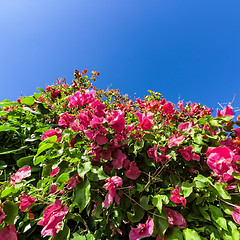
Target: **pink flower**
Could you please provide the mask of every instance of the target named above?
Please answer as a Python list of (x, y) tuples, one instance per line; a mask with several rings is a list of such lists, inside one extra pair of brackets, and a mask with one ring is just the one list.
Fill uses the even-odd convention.
[(174, 202), (175, 203), (182, 203), (183, 206), (187, 205), (186, 204), (186, 199), (184, 197), (180, 196), (180, 192), (181, 188), (178, 189), (178, 185), (176, 185), (175, 189), (171, 191), (170, 190), (171, 195), (170, 200)]
[(217, 117), (223, 116), (227, 116), (234, 117), (234, 113), (231, 106), (226, 106), (228, 107), (225, 107), (222, 111), (218, 110), (217, 115)]
[(125, 126), (125, 122), (124, 113), (120, 111), (113, 111), (112, 114), (107, 120), (112, 129), (113, 129), (117, 132), (115, 133), (121, 133)]
[(152, 127), (153, 123), (153, 113), (146, 113), (140, 114), (142, 113), (136, 113), (136, 114), (138, 118), (140, 123), (140, 127), (144, 130), (148, 130)]
[(179, 151), (184, 159), (188, 161), (192, 160), (196, 160), (198, 161), (200, 160), (200, 156), (192, 152), (193, 147), (191, 146), (189, 146), (184, 149), (179, 149)]
[(154, 227), (154, 223), (152, 218), (150, 217), (148, 217), (148, 219), (145, 224), (139, 223), (137, 227), (138, 228), (132, 228), (131, 226), (131, 230), (129, 234), (129, 239), (132, 240), (136, 240), (149, 236), (153, 233)]
[(15, 227), (15, 225), (5, 225), (5, 227), (0, 230), (0, 239), (3, 240), (18, 240), (17, 233)]
[(108, 193), (106, 194), (104, 202), (102, 204), (103, 207), (106, 207), (113, 203), (114, 198), (117, 203), (119, 203), (120, 198), (116, 193), (116, 191), (117, 187), (121, 187), (123, 183), (121, 178), (117, 176), (115, 176), (111, 178), (105, 180), (106, 184), (105, 183), (103, 187), (107, 190), (108, 190)]
[(2, 224), (3, 220), (6, 216), (3, 210), (2, 209), (1, 205), (0, 207), (0, 224)]
[(26, 195), (24, 192), (23, 195), (20, 199), (21, 203), (20, 201), (20, 207), (21, 211), (25, 211), (29, 206), (35, 202), (35, 198), (30, 197), (30, 195)]
[(45, 132), (44, 133), (42, 137), (42, 141), (43, 141), (47, 138), (51, 137), (55, 135), (57, 136), (57, 140), (59, 143), (62, 139), (62, 131), (59, 129), (54, 129), (56, 130), (52, 129), (50, 129)]
[(177, 105), (182, 112), (183, 108), (183, 101), (181, 101), (183, 100), (179, 101)]
[(168, 146), (170, 148), (174, 146), (178, 145), (183, 142), (183, 141), (185, 137), (181, 135), (177, 137), (174, 135), (172, 135), (168, 140), (169, 143)]
[(190, 133), (190, 131), (192, 127), (192, 123), (190, 122), (187, 122), (179, 124), (178, 129), (181, 131), (183, 131), (187, 133)]
[(67, 184), (67, 189), (71, 189), (75, 188), (78, 183), (82, 182), (82, 180), (77, 173), (76, 175), (74, 175), (67, 181), (68, 185)]
[(240, 206), (235, 206), (232, 213), (232, 216), (235, 222), (240, 225)]
[(234, 155), (233, 151), (228, 148), (229, 147), (223, 146), (225, 147), (208, 148), (206, 155), (207, 157), (207, 165), (208, 165), (210, 169), (214, 171), (214, 173), (218, 175), (218, 177), (223, 177), (223, 179), (227, 180), (227, 181), (232, 179), (233, 178), (231, 175), (233, 169), (232, 166), (231, 166), (234, 159)]
[(117, 151), (114, 157), (113, 158), (112, 165), (117, 169), (118, 169), (122, 168), (124, 160), (127, 159), (126, 153), (125, 155), (120, 149), (117, 149)]
[(57, 173), (61, 170), (57, 167), (55, 168), (54, 168), (50, 174), (50, 177), (55, 177), (53, 176), (57, 175)]
[(95, 138), (95, 140), (96, 140), (98, 145), (103, 145), (107, 143), (108, 142), (108, 138), (105, 136), (99, 133), (98, 133)]
[(168, 216), (169, 228), (174, 227), (172, 226), (176, 225), (180, 228), (186, 228), (186, 221), (182, 215), (178, 212), (164, 206), (163, 207), (163, 208), (166, 212)]
[(19, 183), (24, 179), (30, 176), (31, 176), (31, 170), (30, 166), (25, 166), (21, 168), (16, 172), (17, 173), (11, 175), (11, 183), (14, 187), (15, 185), (15, 183)]
[(71, 116), (68, 112), (64, 112), (66, 113), (61, 114), (60, 118), (58, 122), (58, 125), (64, 127), (69, 128), (72, 122), (73, 124), (74, 120), (74, 119), (72, 115)]
[(231, 129), (234, 131), (235, 131), (236, 134), (239, 139), (240, 137), (240, 128), (236, 129)]
[(162, 111), (164, 115), (170, 115), (174, 113), (175, 112), (173, 104), (169, 102), (168, 102), (164, 104), (162, 108)]
[(56, 192), (57, 190), (57, 186), (58, 185), (54, 184), (52, 185), (51, 185), (49, 190), (49, 194), (52, 194)]
[(153, 158), (156, 162), (157, 160), (157, 156), (158, 158), (157, 153), (157, 144), (155, 144), (153, 148), (150, 148), (147, 152), (149, 158)]
[(43, 237), (48, 236), (53, 236), (53, 238), (54, 238), (56, 234), (61, 228), (62, 224), (62, 220), (65, 216), (69, 209), (67, 206), (63, 206), (60, 200), (58, 199), (56, 199), (54, 203), (46, 208), (43, 213), (43, 219), (38, 222), (37, 224), (43, 226), (45, 226), (44, 227), (41, 232), (41, 233)]
[(125, 172), (125, 175), (129, 178), (134, 180), (138, 178), (140, 176), (141, 172), (137, 166), (136, 162), (131, 162), (130, 165), (129, 169)]

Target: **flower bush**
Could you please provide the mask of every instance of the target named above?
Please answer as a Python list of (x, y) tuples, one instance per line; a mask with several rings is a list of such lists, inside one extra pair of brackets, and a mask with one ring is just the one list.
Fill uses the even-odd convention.
[(152, 91), (143, 100), (139, 99), (131, 100), (127, 95), (121, 96), (118, 90), (103, 91), (92, 86), (91, 80), (95, 81), (99, 76), (99, 72), (93, 71), (90, 80), (86, 74), (87, 70), (80, 72), (75, 70), (73, 83), (69, 85), (62, 79), (57, 79), (57, 83), (44, 89), (38, 88), (40, 92), (28, 97), (23, 97), (14, 102), (3, 100), (0, 104), (0, 239), (58, 239), (85, 240), (92, 239), (126, 239), (135, 240), (143, 238), (149, 239), (186, 240), (215, 239), (240, 240), (240, 167), (240, 120), (233, 121), (234, 113), (231, 106), (227, 106), (213, 117), (212, 110), (200, 104), (178, 102), (177, 106), (163, 98), (161, 94)]

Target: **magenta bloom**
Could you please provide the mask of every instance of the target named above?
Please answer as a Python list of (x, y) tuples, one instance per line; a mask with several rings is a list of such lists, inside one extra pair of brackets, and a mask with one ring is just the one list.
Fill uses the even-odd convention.
[(45, 226), (44, 227), (41, 232), (41, 233), (43, 237), (48, 236), (53, 236), (53, 239), (58, 231), (61, 229), (62, 223), (63, 222), (61, 222), (67, 213), (69, 209), (67, 206), (63, 206), (60, 200), (59, 199), (55, 199), (57, 200), (51, 205), (50, 205), (44, 210), (43, 215), (43, 219), (38, 222), (37, 224), (43, 226)]
[(180, 192), (181, 188), (178, 189), (178, 185), (176, 185), (175, 189), (171, 191), (170, 190), (171, 195), (170, 200), (174, 202), (175, 203), (182, 203), (183, 206), (187, 205), (186, 204), (186, 199), (184, 197), (180, 196)]
[(21, 203), (20, 201), (20, 207), (21, 211), (25, 211), (29, 206), (35, 202), (35, 198), (30, 197), (30, 195), (26, 195), (24, 192), (23, 195), (20, 199)]
[(51, 185), (49, 190), (49, 194), (52, 194), (56, 192), (57, 190), (57, 186), (58, 185), (54, 184), (52, 185)]
[(135, 180), (136, 179), (140, 176), (141, 172), (137, 166), (136, 162), (131, 162), (130, 165), (129, 169), (125, 172), (126, 176), (131, 179)]
[(164, 206), (163, 207), (163, 208), (166, 212), (168, 216), (169, 228), (174, 227), (172, 226), (176, 225), (180, 228), (186, 228), (186, 221), (182, 215), (178, 212)]
[(51, 137), (55, 135), (57, 136), (57, 140), (59, 143), (62, 139), (62, 131), (59, 129), (54, 129), (56, 130), (52, 129), (50, 129), (45, 132), (44, 133), (42, 137), (42, 141), (43, 141), (47, 138)]
[(15, 185), (15, 183), (19, 183), (24, 179), (30, 176), (31, 176), (31, 170), (30, 166), (25, 166), (21, 168), (16, 172), (17, 173), (11, 175), (11, 183), (14, 187)]
[(183, 141), (185, 137), (181, 135), (177, 137), (174, 135), (172, 135), (168, 140), (169, 143), (168, 146), (170, 148), (174, 146), (178, 145), (183, 142)]
[(152, 218), (150, 217), (148, 217), (148, 219), (145, 224), (139, 223), (137, 227), (138, 228), (131, 228), (131, 230), (129, 234), (129, 239), (132, 240), (136, 240), (149, 236), (153, 233), (154, 226), (154, 222)]
[(111, 116), (107, 119), (109, 124), (113, 130), (114, 129), (116, 132), (117, 133), (121, 133), (125, 126), (125, 122), (124, 113), (120, 111), (113, 111)]
[(90, 91), (86, 90), (88, 91), (83, 92), (83, 94), (79, 93), (81, 92), (79, 91), (74, 94), (69, 98), (69, 102), (68, 107), (72, 108), (76, 108), (76, 107), (80, 106), (80, 107), (84, 105), (84, 104), (88, 104), (93, 102), (96, 94), (95, 95), (95, 91)]
[(183, 131), (187, 133), (190, 133), (191, 127), (192, 129), (192, 123), (190, 122), (185, 122), (180, 124), (179, 123), (178, 129), (181, 131)]
[(18, 240), (17, 234), (16, 232), (15, 225), (5, 225), (5, 227), (0, 230), (0, 239), (3, 240)]
[(240, 206), (235, 206), (232, 213), (232, 216), (235, 222), (240, 225)]
[(125, 159), (127, 159), (126, 153), (125, 155), (120, 149), (117, 149), (117, 151), (114, 157), (113, 158), (112, 165), (117, 169), (123, 168), (122, 167)]
[(164, 104), (162, 108), (162, 111), (164, 115), (170, 115), (174, 113), (175, 112), (173, 104), (169, 102), (168, 102)]
[(147, 152), (149, 158), (153, 158), (156, 162), (158, 157), (157, 154), (157, 144), (155, 144), (153, 148), (150, 148)]
[(234, 113), (231, 106), (226, 106), (228, 107), (225, 107), (222, 111), (218, 110), (217, 115), (217, 117), (223, 116), (227, 116), (234, 117)]
[(142, 113), (136, 113), (136, 114), (138, 118), (140, 123), (140, 127), (144, 130), (148, 130), (152, 127), (153, 123), (153, 113), (146, 113), (140, 114)]
[(120, 202), (120, 198), (116, 192), (117, 187), (121, 187), (123, 183), (121, 178), (117, 176), (115, 176), (111, 178), (105, 180), (106, 184), (105, 183), (103, 187), (107, 190), (108, 190), (108, 193), (106, 194), (104, 202), (102, 204), (103, 207), (106, 207), (113, 203), (114, 197), (118, 205)]
[(70, 126), (74, 121), (74, 119), (72, 115), (71, 116), (68, 112), (64, 112), (66, 113), (61, 114), (60, 118), (58, 122), (58, 125), (66, 128), (69, 128)]
[(60, 170), (57, 166), (56, 168), (54, 168), (50, 174), (50, 177), (54, 177)]
[(74, 175), (67, 181), (68, 185), (67, 184), (67, 189), (71, 189), (75, 188), (78, 183), (82, 182), (82, 180), (77, 173), (76, 175)]
[(198, 161), (200, 160), (200, 156), (192, 152), (193, 147), (191, 146), (189, 146), (184, 149), (179, 149), (179, 151), (184, 159), (188, 161), (192, 160), (196, 160)]
[(215, 174), (217, 174), (219, 178), (223, 177), (223, 180), (226, 181), (230, 180), (233, 178), (231, 174), (233, 170), (232, 166), (231, 165), (234, 159), (234, 153), (227, 147), (225, 146), (223, 147), (209, 148), (207, 151), (206, 155), (207, 157), (207, 164), (211, 170), (213, 170)]
[(2, 209), (1, 205), (0, 207), (0, 224), (2, 224), (3, 220), (6, 216), (3, 210)]

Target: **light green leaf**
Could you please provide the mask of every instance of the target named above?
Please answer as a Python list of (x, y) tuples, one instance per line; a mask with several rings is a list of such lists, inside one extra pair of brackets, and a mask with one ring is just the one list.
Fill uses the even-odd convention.
[(231, 198), (231, 197), (227, 191), (223, 189), (223, 187), (221, 183), (220, 182), (216, 182), (216, 184), (214, 186), (218, 193), (220, 197), (224, 198), (222, 199), (230, 200)]
[(187, 240), (201, 240), (201, 238), (197, 232), (195, 230), (186, 228), (186, 229), (183, 230), (184, 239)]
[(86, 207), (90, 200), (90, 187), (91, 187), (90, 183), (87, 178), (86, 180), (78, 184), (75, 189), (75, 197), (74, 201), (78, 204), (79, 208), (79, 212), (80, 212)]
[(210, 209), (212, 219), (221, 227), (225, 230), (228, 231), (226, 219), (223, 216), (223, 214), (221, 210), (219, 210), (221, 209), (217, 207), (212, 205), (209, 205), (209, 211)]
[(12, 131), (19, 129), (15, 127), (5, 126), (7, 125), (1, 125), (0, 128), (0, 132), (5, 131), (3, 132), (7, 131), (14, 130)]
[(24, 105), (32, 106), (33, 105), (35, 101), (34, 97), (30, 96), (28, 97), (26, 97), (21, 99), (21, 103), (26, 104)]
[(78, 165), (78, 170), (77, 168), (78, 174), (81, 178), (84, 178), (84, 175), (88, 172), (90, 171), (91, 167), (91, 162), (87, 162), (83, 163), (80, 162)]
[(181, 186), (182, 192), (183, 190), (184, 198), (185, 198), (189, 196), (190, 196), (191, 192), (192, 194), (194, 184), (192, 183), (187, 182), (183, 182)]

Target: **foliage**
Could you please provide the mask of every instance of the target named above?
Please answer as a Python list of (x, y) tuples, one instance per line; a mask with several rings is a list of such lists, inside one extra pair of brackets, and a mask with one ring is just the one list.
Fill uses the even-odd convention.
[(233, 121), (233, 112), (230, 105), (217, 113), (217, 117), (211, 116), (211, 109), (196, 103), (187, 103), (185, 107), (180, 100), (177, 107), (167, 101), (158, 93), (152, 91), (144, 100), (133, 100), (121, 95), (118, 90), (104, 90), (94, 88), (90, 81), (98, 78), (99, 72), (93, 72), (90, 80), (86, 75), (86, 69), (81, 73), (76, 70), (72, 84), (68, 85), (64, 80), (58, 78), (57, 83), (44, 89), (38, 88), (41, 93), (19, 99), (15, 103), (5, 100), (0, 103), (0, 221), (0, 237), (12, 235), (12, 239), (41, 239), (45, 236), (50, 239), (69, 239), (73, 240), (92, 239), (139, 239), (143, 237), (150, 239), (231, 239), (240, 240), (240, 208), (239, 204), (240, 174), (239, 168), (240, 156), (240, 121)]

